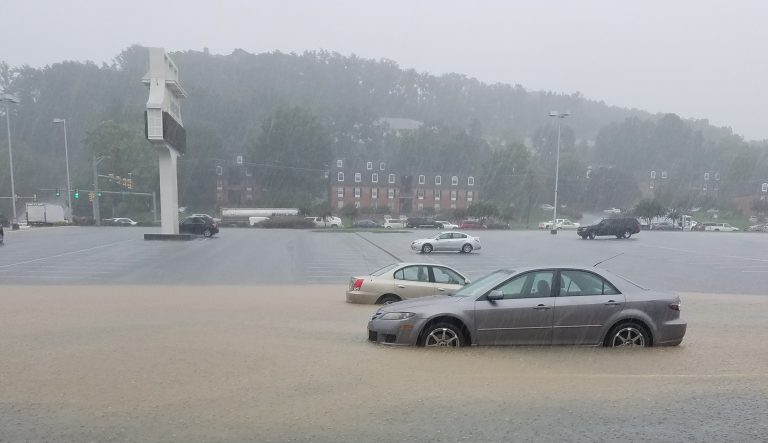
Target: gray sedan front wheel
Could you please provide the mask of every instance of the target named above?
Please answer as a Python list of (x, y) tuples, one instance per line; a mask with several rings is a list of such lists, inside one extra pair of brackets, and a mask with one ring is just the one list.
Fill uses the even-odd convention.
[(424, 333), (420, 344), (425, 347), (460, 347), (464, 345), (464, 339), (460, 329), (453, 325), (446, 323), (438, 323), (427, 328)]
[(606, 341), (606, 345), (610, 347), (645, 347), (650, 346), (650, 341), (647, 333), (643, 327), (634, 323), (621, 323), (611, 330)]
[(428, 254), (432, 252), (433, 249), (431, 245), (430, 244), (426, 244), (422, 246), (422, 253)]

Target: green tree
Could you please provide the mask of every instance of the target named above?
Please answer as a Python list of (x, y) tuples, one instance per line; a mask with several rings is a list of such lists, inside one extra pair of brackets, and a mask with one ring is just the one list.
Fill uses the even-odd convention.
[(667, 213), (667, 209), (655, 199), (642, 199), (637, 204), (632, 211), (634, 215), (646, 220), (649, 225), (652, 219), (665, 215)]

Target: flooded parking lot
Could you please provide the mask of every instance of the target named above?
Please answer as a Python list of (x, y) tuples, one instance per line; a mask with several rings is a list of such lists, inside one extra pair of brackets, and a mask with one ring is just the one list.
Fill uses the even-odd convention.
[(768, 408), (767, 297), (745, 295), (683, 294), (683, 315), (690, 325), (681, 347), (623, 351), (587, 348), (468, 348), (454, 352), (369, 345), (364, 327), (375, 307), (346, 304), (341, 285), (227, 286), (57, 286), (2, 286), (0, 386), (0, 441), (350, 441), (548, 441), (643, 440), (672, 441), (762, 441), (768, 428), (762, 412)]

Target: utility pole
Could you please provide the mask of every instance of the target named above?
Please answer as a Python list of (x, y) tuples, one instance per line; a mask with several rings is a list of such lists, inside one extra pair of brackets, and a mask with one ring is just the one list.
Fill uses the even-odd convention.
[(97, 166), (99, 161), (103, 159), (103, 157), (100, 159), (98, 161), (94, 152), (92, 157), (93, 163), (93, 183), (94, 193), (92, 205), (93, 205), (93, 215), (95, 222), (95, 226), (101, 226), (100, 212), (99, 201), (99, 194), (98, 177)]

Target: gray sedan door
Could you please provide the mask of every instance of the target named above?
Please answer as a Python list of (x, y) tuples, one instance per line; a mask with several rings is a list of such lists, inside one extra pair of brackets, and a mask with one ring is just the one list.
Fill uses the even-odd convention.
[(504, 299), (492, 301), (481, 299), (475, 302), (475, 322), (477, 343), (481, 345), (539, 345), (551, 343), (554, 300), (551, 293), (554, 271), (533, 271), (513, 278), (495, 289), (503, 291)]
[(552, 343), (556, 345), (599, 345), (607, 323), (614, 315), (622, 310), (625, 300), (624, 295), (619, 293), (609, 282), (600, 276), (590, 272), (578, 270), (561, 270), (560, 275), (560, 288), (559, 293), (555, 300)]

